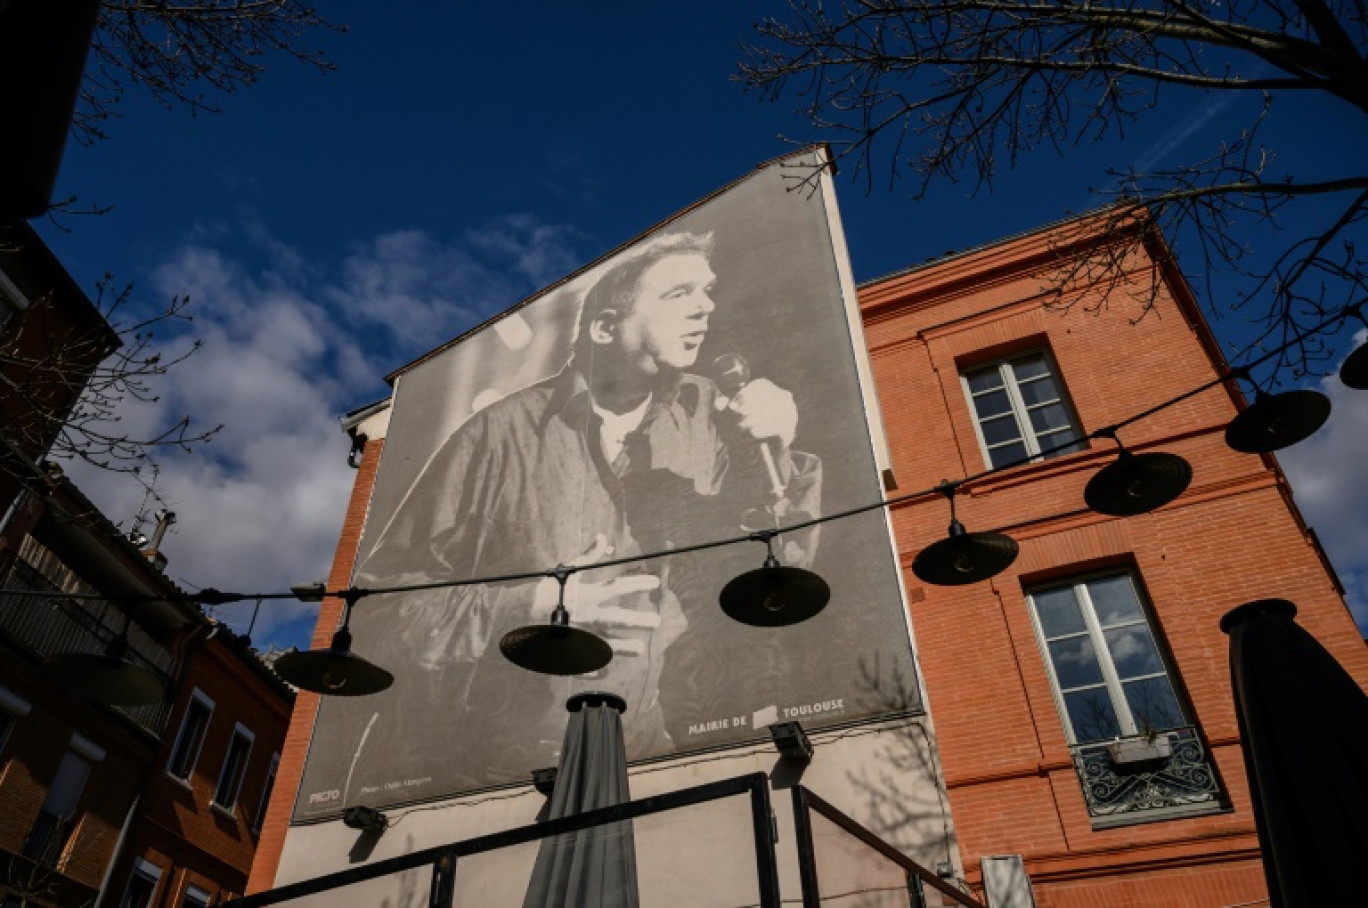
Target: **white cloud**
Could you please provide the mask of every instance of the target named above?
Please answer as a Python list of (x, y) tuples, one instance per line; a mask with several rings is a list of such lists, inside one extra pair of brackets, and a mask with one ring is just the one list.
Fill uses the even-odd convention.
[[(283, 592), (289, 585), (327, 577), (354, 475), (345, 462), (349, 445), (337, 422), (342, 413), (389, 393), (381, 376), (557, 277), (575, 261), (570, 231), (521, 216), (505, 218), (447, 244), (421, 231), (396, 231), (353, 246), (334, 263), (311, 262), (256, 221), (235, 232), (202, 234), (159, 265), (151, 274), (151, 298), (190, 295), (195, 334), (205, 346), (161, 381), (159, 400), (125, 408), (123, 425), (146, 434), (189, 412), (199, 426), (225, 425), (222, 432), (193, 455), (176, 452), (163, 456), (155, 491), (179, 516), (162, 548), (170, 560), (167, 573), (189, 590), (209, 586), (236, 592)], [(142, 487), (130, 478), (73, 465), (73, 480), (125, 529), (144, 502)], [(252, 636), (257, 643), (305, 644), (313, 624), (313, 607), (287, 600), (263, 603)], [(220, 608), (218, 614), (242, 631), (251, 617), (253, 602)]]
[[(1346, 589), (1346, 598), (1362, 632), (1368, 635), (1368, 457), (1364, 445), (1368, 437), (1368, 392), (1349, 389), (1333, 375), (1323, 378), (1321, 390), (1332, 398), (1333, 409), (1329, 422), (1311, 438), (1278, 454), (1279, 460), (1289, 476), (1297, 502), (1308, 522), (1314, 527)], [(1355, 335), (1354, 346), (1368, 341), (1368, 329)]]

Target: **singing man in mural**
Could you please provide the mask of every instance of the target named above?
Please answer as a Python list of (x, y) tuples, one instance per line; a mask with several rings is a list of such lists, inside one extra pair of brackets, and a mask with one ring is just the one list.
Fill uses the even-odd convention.
[[(716, 338), (701, 359), (719, 293), (711, 264), (712, 234), (672, 233), (649, 240), (614, 260), (585, 294), (569, 359), (560, 373), (484, 407), (457, 429), (432, 458), (357, 573), (357, 585), (376, 586), (502, 575), (572, 564), (581, 566), (736, 534), (750, 513), (818, 514), (822, 465), (816, 456), (792, 449), (800, 415), (791, 393), (765, 377), (713, 381)], [(572, 682), (521, 671), (502, 660), (497, 641), (512, 628), (547, 621), (557, 599), (557, 582), (551, 579), (458, 587), (404, 596), (383, 648), (424, 671), (403, 673), (383, 737), (411, 751), (412, 772), (433, 761), (468, 764), (473, 784), (504, 768), (519, 773), (547, 761), (565, 728), (564, 700)], [(664, 753), (688, 706), (687, 689), (662, 706), (661, 674), (687, 675), (691, 625), (696, 632), (703, 609), (713, 621), (720, 582), (700, 584), (682, 556), (576, 573), (565, 590), (572, 623), (607, 638), (615, 659), (591, 684), (628, 700), (628, 754)], [(811, 531), (783, 537), (786, 563), (809, 566), (818, 537)], [(477, 716), (471, 738), (437, 739), (441, 752), (422, 753), (434, 724), (459, 726), (464, 716)]]

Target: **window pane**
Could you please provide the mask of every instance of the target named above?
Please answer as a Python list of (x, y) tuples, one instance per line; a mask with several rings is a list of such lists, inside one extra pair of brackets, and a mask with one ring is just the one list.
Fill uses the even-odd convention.
[(1052, 403), (1029, 411), (1031, 424), (1035, 432), (1042, 433), (1070, 426), (1069, 416), (1064, 406), (1060, 403)]
[(997, 390), (984, 394), (974, 396), (973, 400), (977, 414), (980, 419), (984, 419), (1009, 412), (1011, 408), (1010, 401), (1005, 391)]
[(971, 373), (965, 377), (971, 391), (975, 393), (992, 389), (1001, 388), (1003, 384), (998, 367), (994, 366), (990, 368)]
[(1164, 672), (1164, 668), (1153, 639), (1147, 626), (1142, 623), (1104, 631), (1104, 636), (1118, 676), (1123, 680), (1139, 676)]
[(1047, 638), (1052, 638), (1085, 631), (1085, 624), (1075, 596), (1071, 588), (1064, 588), (1035, 593), (1032, 596), (1043, 632)]
[(1104, 627), (1126, 622), (1144, 620), (1143, 611), (1129, 577), (1125, 575), (1118, 575), (1088, 582), (1087, 588), (1100, 624)]
[(1058, 400), (1061, 396), (1054, 379), (1048, 375), (1044, 375), (1036, 380), (1018, 382), (1018, 390), (1027, 406)]
[(1018, 382), (1039, 376), (1047, 375), (1048, 371), (1043, 354), (1038, 353), (1029, 356), (1023, 357), (1012, 362), (1014, 376)]
[(1011, 414), (986, 420), (981, 423), (983, 435), (987, 445), (991, 446), (1015, 440), (1020, 438), (1020, 431), (1014, 418)]
[(993, 468), (997, 468), (1023, 462), (1027, 459), (1028, 453), (1023, 443), (1017, 442), (990, 451), (990, 457)]
[(1096, 657), (1091, 639), (1085, 636), (1080, 636), (1054, 641), (1048, 644), (1050, 654), (1060, 686), (1065, 690), (1078, 687), (1101, 683), (1103, 679)]
[(1160, 730), (1187, 725), (1167, 676), (1125, 683), (1123, 688), (1138, 731), (1142, 733), (1152, 730)]
[(210, 709), (200, 701), (192, 699), (188, 706), (184, 722), (173, 753), (168, 763), (168, 770), (174, 775), (183, 779), (188, 779), (198, 753), (200, 741), (210, 716)]
[(1109, 696), (1104, 688), (1095, 688), (1065, 694), (1065, 701), (1077, 744), (1117, 737), (1120, 733), (1120, 727)]
[(1049, 451), (1048, 457), (1060, 456), (1085, 449), (1085, 445), (1080, 441), (1069, 444), (1064, 444), (1068, 439), (1077, 438), (1077, 433), (1071, 429), (1066, 431), (1041, 437), (1038, 442), (1042, 452)]

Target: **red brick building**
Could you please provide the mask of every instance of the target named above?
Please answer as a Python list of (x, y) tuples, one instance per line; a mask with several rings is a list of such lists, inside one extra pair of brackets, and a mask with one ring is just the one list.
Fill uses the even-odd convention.
[[(206, 617), (162, 571), (165, 560), (119, 531), (44, 455), (92, 371), (118, 338), (31, 229), (19, 224), (0, 233), (0, 467), (0, 845), (0, 904), (194, 908), (224, 893), (243, 891), (293, 697), (242, 641)], [(81, 699), (66, 691), (44, 663), (55, 654), (99, 653), (126, 631), (129, 660), (158, 679), (167, 693), (144, 707), (109, 706)]]
[[(1020, 542), (1021, 555), (1006, 573), (966, 587), (930, 587), (906, 571), (911, 614), (960, 847), (969, 878), (977, 884), (981, 857), (1004, 853), (1022, 854), (1041, 907), (1265, 905), (1266, 892), (1236, 727), (1221, 614), (1248, 600), (1277, 596), (1297, 603), (1300, 621), (1367, 687), (1368, 652), (1342, 600), (1342, 592), (1274, 457), (1234, 453), (1223, 443), (1223, 429), (1243, 404), (1235, 387), (1216, 387), (1119, 431), (1128, 450), (1179, 453), (1191, 463), (1195, 478), (1180, 499), (1152, 513), (1121, 519), (1089, 511), (1082, 498), (1087, 480), (1116, 457), (1116, 445), (1084, 438), (1216, 378), (1224, 369), (1220, 352), (1180, 274), (1156, 265), (1157, 236), (1140, 243), (1090, 233), (1085, 219), (973, 250), (863, 285), (860, 300), (898, 483), (902, 489), (926, 488), (1077, 439), (1077, 448), (963, 485), (957, 497), (959, 517), (970, 530), (1001, 530)], [(1083, 284), (1052, 306), (1050, 273), (1090, 255), (1125, 248), (1125, 266), (1104, 308), (1097, 285)], [(929, 495), (896, 508), (895, 522), (905, 567), (928, 542), (944, 535), (949, 516), (943, 496)], [(1140, 311), (1157, 276), (1152, 312)]]
[[(1265, 883), (1236, 726), (1221, 615), (1251, 598), (1282, 597), (1298, 603), (1300, 621), (1367, 687), (1368, 652), (1347, 610), (1334, 573), (1300, 514), (1274, 457), (1237, 454), (1224, 445), (1223, 429), (1244, 403), (1234, 384), (1215, 387), (1119, 431), (1128, 450), (1179, 453), (1191, 463), (1195, 477), (1182, 497), (1150, 514), (1118, 519), (1093, 512), (1082, 501), (1086, 481), (1116, 458), (1116, 445), (1086, 437), (1219, 377), (1226, 367), (1185, 281), (1166, 262), (1160, 237), (1102, 235), (1082, 219), (935, 261), (860, 287), (859, 300), (897, 486), (889, 496), (931, 487), (1056, 447), (1067, 450), (963, 484), (955, 501), (968, 530), (1000, 530), (1020, 542), (1020, 557), (1005, 573), (965, 587), (928, 587), (910, 571), (917, 553), (945, 535), (950, 516), (945, 497), (933, 492), (895, 506), (894, 520), (924, 688), (932, 716), (959, 856), (971, 887), (983, 898), (982, 861), (995, 855), (1020, 855), (1041, 908), (1152, 906), (1254, 906), (1266, 903)], [(301, 693), (248, 890), (267, 890), (275, 884), (319, 697)], [(384, 441), (384, 404), (355, 414), (362, 454), (328, 589), (348, 587)], [(1113, 261), (1123, 249), (1121, 270), (1109, 270), (1107, 306), (1096, 283), (1080, 282), (1060, 301), (1049, 292), (1053, 274), (1095, 254)], [(312, 646), (325, 647), (342, 614), (340, 600), (323, 606)]]

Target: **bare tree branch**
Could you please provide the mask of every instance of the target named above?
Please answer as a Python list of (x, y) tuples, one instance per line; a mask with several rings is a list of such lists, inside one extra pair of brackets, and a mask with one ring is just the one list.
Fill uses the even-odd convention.
[(329, 72), (336, 67), (307, 42), (319, 30), (341, 31), (345, 29), (325, 19), (308, 0), (103, 0), (74, 125), (77, 136), (86, 142), (104, 138), (102, 124), (112, 116), (129, 86), (141, 86), (165, 107), (183, 105), (198, 113), (216, 111), (212, 96), (231, 94), (258, 81), (272, 55), (285, 55), (321, 72)]
[[(1164, 256), (1133, 317), (1144, 317), (1159, 291), (1159, 271), (1175, 263), (1176, 252), (1153, 235), (1172, 237), (1189, 257), (1183, 270), (1206, 287), (1206, 305), (1211, 313), (1238, 312), (1257, 326), (1256, 345), (1282, 343), (1337, 308), (1368, 297), (1368, 264), (1362, 256), (1368, 172), (1329, 174), (1314, 160), (1295, 179), (1258, 136), (1276, 100), (1312, 90), (1341, 100), (1346, 122), (1368, 115), (1368, 0), (1235, 0), (1221, 4), (1182, 0), (853, 0), (832, 6), (812, 0), (789, 0), (786, 16), (761, 20), (736, 79), (769, 97), (796, 96), (812, 125), (827, 134), (835, 152), (871, 190), (875, 173), (887, 172), (890, 185), (908, 175), (917, 199), (944, 182), (967, 181), (972, 192), (991, 188), (1002, 170), (1038, 149), (1065, 155), (1080, 143), (1124, 139), (1131, 125), (1180, 96), (1215, 98), (1222, 92), (1261, 92), (1264, 102), (1246, 125), (1205, 155), (1168, 169), (1117, 168), (1096, 192), (1107, 209), (1098, 216), (1109, 229)], [(1081, 282), (1103, 288), (1082, 305), (1110, 306), (1123, 274), (1140, 260), (1124, 242), (1086, 262), (1063, 261), (1051, 279), (1057, 304), (1078, 305)], [(1304, 339), (1276, 362), (1277, 368), (1302, 376), (1330, 354), (1325, 337)], [(1292, 204), (1318, 197), (1312, 226), (1299, 236), (1281, 233)], [(1235, 297), (1218, 291), (1217, 279), (1238, 282)]]

